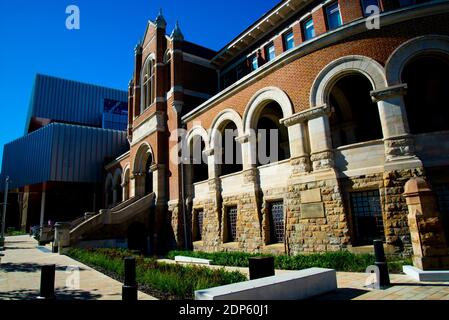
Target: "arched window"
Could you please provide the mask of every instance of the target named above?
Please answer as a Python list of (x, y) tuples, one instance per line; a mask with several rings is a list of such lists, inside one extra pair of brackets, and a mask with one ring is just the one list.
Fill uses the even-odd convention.
[(167, 75), (166, 80), (166, 89), (168, 92), (171, 88), (171, 65), (172, 55), (170, 51), (171, 50), (167, 50), (164, 57), (164, 61), (166, 73)]
[(369, 80), (361, 74), (357, 73), (353, 73), (340, 78), (333, 86), (329, 95), (329, 101), (332, 111), (330, 118), (331, 131), (333, 148), (337, 148), (341, 146), (378, 139), (382, 139), (383, 135), (377, 104), (372, 102), (370, 94), (373, 88)]
[(284, 160), (290, 158), (289, 140), (287, 128), (278, 122), (283, 118), (283, 113), (280, 105), (276, 102), (272, 101), (265, 106), (261, 112), (257, 122), (257, 162), (258, 166)]
[(155, 99), (155, 87), (154, 64), (154, 60), (150, 58), (146, 61), (144, 66), (142, 93), (143, 98), (142, 101), (142, 113), (146, 109), (151, 106)]
[(449, 57), (446, 55), (433, 54), (435, 55), (425, 55), (419, 56), (411, 60), (404, 68), (402, 74), (402, 82), (407, 84), (408, 88), (404, 99), (410, 131), (413, 134), (417, 134), (449, 130), (449, 109), (447, 105), (449, 98)]

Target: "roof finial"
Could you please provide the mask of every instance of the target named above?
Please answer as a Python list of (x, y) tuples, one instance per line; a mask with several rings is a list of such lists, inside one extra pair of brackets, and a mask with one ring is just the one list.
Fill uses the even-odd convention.
[(166, 21), (163, 16), (162, 12), (162, 8), (161, 7), (158, 16), (156, 18), (155, 23), (157, 28), (160, 28), (165, 29), (166, 27)]
[(179, 21), (177, 21), (175, 26), (171, 34), (171, 38), (176, 41), (183, 41), (184, 39), (184, 37), (181, 30), (179, 25)]

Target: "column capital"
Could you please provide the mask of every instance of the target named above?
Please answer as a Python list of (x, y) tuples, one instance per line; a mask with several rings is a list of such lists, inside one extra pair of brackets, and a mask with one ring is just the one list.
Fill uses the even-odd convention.
[(203, 152), (203, 154), (207, 155), (205, 156), (210, 156), (214, 155), (215, 152), (213, 151), (215, 151), (214, 148), (207, 148), (209, 149), (205, 149)]
[(291, 116), (284, 118), (280, 120), (280, 123), (288, 127), (292, 126), (299, 123), (303, 123), (308, 121), (325, 115), (329, 116), (331, 112), (331, 107), (327, 104), (322, 104), (324, 105), (313, 107), (311, 108), (294, 114)]
[(407, 84), (398, 84), (400, 85), (396, 85), (377, 90), (372, 91), (370, 92), (372, 99), (373, 102), (377, 102), (386, 100), (393, 97), (402, 96), (406, 94), (408, 88)]
[(185, 102), (176, 100), (172, 102), (172, 107), (175, 112), (175, 113), (180, 114), (182, 111), (184, 104), (184, 103)]
[(245, 134), (240, 136), (239, 136), (235, 138), (235, 141), (241, 144), (245, 143), (249, 141), (250, 136), (249, 134)]

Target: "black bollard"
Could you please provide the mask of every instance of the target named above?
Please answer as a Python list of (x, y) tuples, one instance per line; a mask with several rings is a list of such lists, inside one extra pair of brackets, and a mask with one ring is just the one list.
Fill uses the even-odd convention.
[(125, 280), (124, 284), (122, 288), (122, 301), (137, 301), (137, 294), (136, 271), (136, 262), (134, 257), (128, 257), (124, 259), (125, 273)]
[(274, 261), (274, 257), (256, 257), (252, 258), (249, 258), (249, 268), (250, 280), (252, 280), (267, 277), (276, 275), (275, 274)]
[(46, 265), (42, 266), (41, 271), (40, 293), (39, 299), (48, 300), (54, 299), (55, 297), (55, 266), (54, 264), (52, 265)]
[(388, 267), (384, 251), (383, 242), (382, 240), (374, 240), (373, 242), (374, 246), (375, 260), (375, 265), (378, 267), (379, 271), (379, 286), (380, 288), (389, 286), (390, 285), (390, 281)]

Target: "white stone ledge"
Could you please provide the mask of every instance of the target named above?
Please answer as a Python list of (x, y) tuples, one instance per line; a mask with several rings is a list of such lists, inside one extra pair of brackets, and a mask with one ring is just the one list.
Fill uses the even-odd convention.
[(253, 280), (228, 285), (202, 290), (195, 291), (195, 300), (300, 300), (305, 299), (326, 293), (337, 289), (336, 271), (332, 269), (314, 268), (304, 270), (296, 271), (274, 276)]
[(403, 266), (403, 272), (407, 275), (413, 278), (414, 280), (422, 282), (449, 282), (449, 270), (428, 271), (424, 271), (412, 266)]
[(175, 262), (180, 263), (184, 263), (201, 264), (210, 265), (212, 261), (212, 260), (196, 258), (191, 257), (179, 256), (175, 256)]

